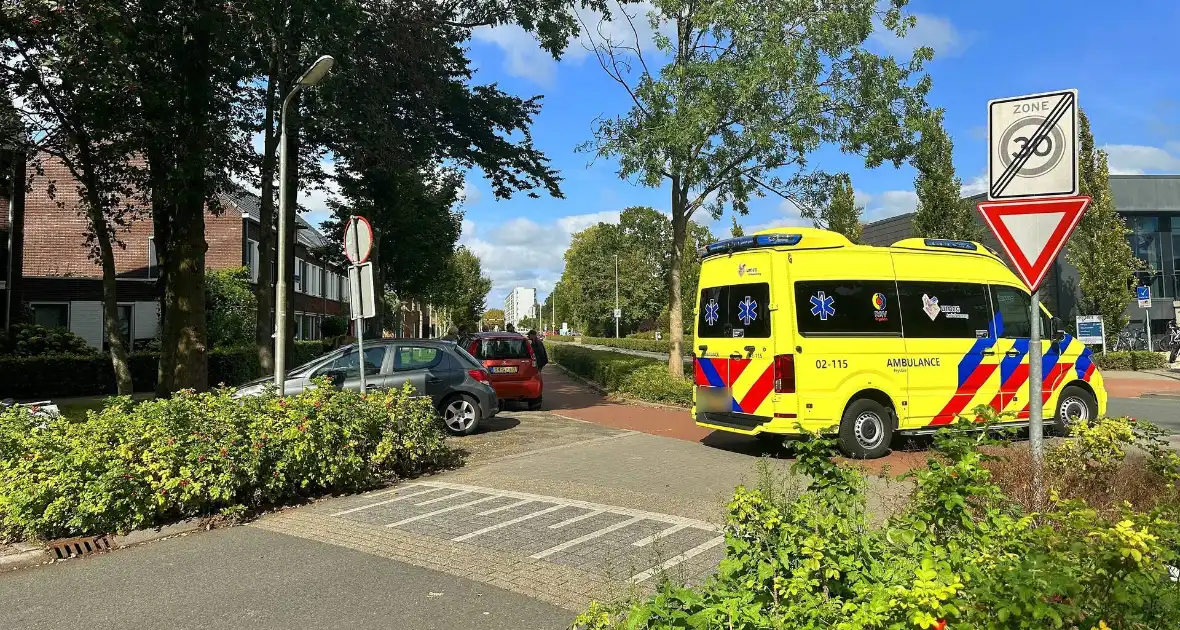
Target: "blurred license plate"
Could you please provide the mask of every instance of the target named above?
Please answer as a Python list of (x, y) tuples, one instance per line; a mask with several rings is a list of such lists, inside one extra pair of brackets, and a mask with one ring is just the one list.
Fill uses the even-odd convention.
[(490, 368), (490, 373), (501, 374), (506, 374), (517, 373), (518, 368), (513, 366), (503, 366), (501, 367), (494, 367)]
[(730, 388), (716, 387), (697, 387), (696, 394), (696, 407), (698, 412), (713, 413), (727, 413), (733, 411), (732, 392)]

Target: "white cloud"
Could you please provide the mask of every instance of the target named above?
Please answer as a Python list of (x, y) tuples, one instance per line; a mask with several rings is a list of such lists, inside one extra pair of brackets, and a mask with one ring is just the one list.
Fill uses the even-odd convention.
[[(636, 41), (649, 63), (657, 54), (649, 14), (654, 9), (648, 1), (623, 6), (631, 18), (630, 22), (623, 15), (615, 15), (613, 20), (607, 22), (599, 12), (578, 8), (576, 12), (585, 27), (569, 44), (562, 56), (563, 60), (580, 63), (594, 54), (592, 50), (594, 43), (601, 44), (605, 41), (618, 46), (635, 48)], [(544, 86), (552, 86), (558, 64), (551, 54), (541, 48), (536, 37), (515, 24), (493, 27), (481, 27), (473, 30), (473, 39), (498, 46), (504, 54), (503, 69), (512, 76), (526, 79)], [(661, 20), (660, 30), (667, 35), (674, 33), (674, 27), (666, 20)], [(622, 10), (619, 6), (613, 6), (612, 15)]]
[(886, 52), (899, 58), (908, 58), (916, 48), (927, 46), (934, 50), (936, 58), (954, 57), (962, 53), (969, 44), (968, 38), (961, 34), (949, 19), (929, 14), (915, 13), (917, 24), (908, 31), (904, 38), (900, 38), (877, 23), (871, 39), (879, 44)]
[(476, 204), (483, 198), (483, 193), (470, 179), (465, 178), (459, 193), (460, 200), (464, 205), (469, 206)]
[(973, 178), (967, 182), (962, 184), (961, 193), (964, 197), (968, 197), (980, 194), (986, 192), (988, 187), (986, 172)]
[(916, 192), (909, 190), (892, 190), (873, 195), (866, 193), (860, 193), (857, 197), (857, 201), (864, 204), (865, 210), (862, 217), (862, 222), (869, 223), (906, 213), (915, 211), (918, 200)]
[(1175, 150), (1179, 148), (1175, 143), (1169, 143), (1168, 146), (1172, 151), (1157, 147), (1138, 145), (1114, 144), (1101, 147), (1108, 153), (1108, 164), (1111, 174), (1141, 174), (1147, 172), (1180, 172), (1180, 158)]
[(463, 220), (461, 242), (480, 258), (484, 273), (493, 281), (493, 288), (488, 300), (489, 307), (498, 309), (504, 296), (515, 287), (536, 287), (541, 297), (551, 291), (564, 269), (564, 254), (570, 243), (573, 234), (599, 223), (618, 223), (619, 211), (605, 211), (591, 214), (566, 216), (547, 223), (541, 223), (522, 217), (511, 219), (493, 227), (485, 228), (468, 219)]

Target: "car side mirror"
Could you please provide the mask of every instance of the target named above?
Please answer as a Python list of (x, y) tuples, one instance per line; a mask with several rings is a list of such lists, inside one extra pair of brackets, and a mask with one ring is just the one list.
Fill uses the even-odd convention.
[(1066, 332), (1065, 334), (1063, 323), (1061, 319), (1055, 316), (1050, 319), (1051, 334), (1051, 338), (1054, 343), (1059, 343), (1065, 340)]

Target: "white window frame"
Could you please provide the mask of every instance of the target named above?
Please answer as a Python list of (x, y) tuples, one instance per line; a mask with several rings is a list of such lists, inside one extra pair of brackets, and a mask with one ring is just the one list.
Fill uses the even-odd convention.
[(306, 293), (306, 275), (304, 272), (304, 261), (299, 258), (295, 258), (295, 292), (300, 293)]
[(147, 238), (148, 243), (147, 260), (147, 279), (155, 279), (159, 277), (158, 270), (159, 264), (158, 255), (153, 235)]
[(254, 283), (258, 283), (260, 261), (259, 244), (257, 240), (247, 239), (247, 265), (250, 282)]

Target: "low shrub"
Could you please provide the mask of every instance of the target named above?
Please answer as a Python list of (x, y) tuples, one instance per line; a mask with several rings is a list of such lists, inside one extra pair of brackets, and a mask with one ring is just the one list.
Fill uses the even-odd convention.
[[(104, 354), (46, 354), (35, 356), (0, 356), (0, 381), (4, 395), (19, 399), (87, 396), (116, 393), (115, 379), (109, 356)], [(257, 378), (260, 368), (256, 349), (252, 346), (215, 348), (208, 355), (209, 384), (234, 386)], [(135, 352), (128, 357), (135, 391), (154, 391), (158, 378), (158, 352)], [(298, 342), (295, 359), (300, 358), (300, 351), (309, 354), (307, 360), (322, 353), (321, 342)]]
[(88, 345), (83, 338), (66, 329), (49, 329), (39, 325), (18, 323), (12, 325), (8, 332), (0, 331), (0, 355), (19, 356), (35, 356), (45, 354), (70, 354), (90, 356), (98, 354), (98, 350)]
[(691, 380), (669, 376), (665, 362), (660, 360), (602, 350), (596, 350), (568, 344), (553, 344), (549, 350), (551, 359), (567, 370), (599, 385), (608, 391), (645, 401), (687, 406), (692, 404), (692, 385)]
[(958, 432), (941, 431), (927, 468), (908, 475), (916, 487), (906, 508), (876, 527), (868, 510), (865, 478), (847, 466), (834, 462), (834, 440), (816, 438), (795, 445), (797, 458), (792, 470), (809, 480), (804, 493), (774, 497), (759, 489), (738, 488), (729, 507), (725, 532), (726, 555), (716, 574), (701, 587), (689, 588), (663, 579), (654, 596), (618, 609), (595, 604), (575, 622), (580, 629), (729, 628), (775, 628), (784, 630), (843, 629), (1037, 629), (1048, 628), (1161, 630), (1174, 627), (1180, 615), (1180, 589), (1168, 571), (1180, 561), (1180, 506), (1173, 502), (1148, 512), (1127, 511), (1109, 520), (1081, 501), (1055, 500), (1040, 514), (1027, 513), (992, 481), (981, 446), (991, 443), (986, 433), (966, 433), (974, 424), (963, 420)]
[(1168, 367), (1166, 356), (1160, 353), (1141, 351), (1125, 351), (1101, 353), (1094, 353), (1094, 360), (1100, 369), (1114, 371), (1138, 371), (1156, 369), (1164, 369)]
[(0, 539), (39, 539), (129, 531), (181, 518), (242, 511), (324, 493), (359, 490), (394, 477), (413, 475), (448, 464), (453, 456), (444, 441), (444, 432), (429, 399), (415, 397), (411, 388), (362, 395), (322, 386), (285, 399), (270, 393), (256, 397), (234, 400), (227, 389), (205, 394), (180, 393), (169, 399), (135, 403), (128, 397), (110, 399), (102, 410), (90, 412), (85, 422), (34, 419), (23, 407), (0, 412)]

